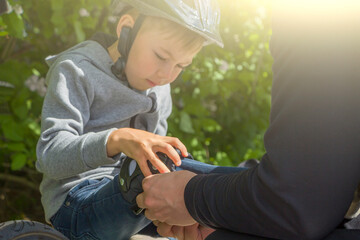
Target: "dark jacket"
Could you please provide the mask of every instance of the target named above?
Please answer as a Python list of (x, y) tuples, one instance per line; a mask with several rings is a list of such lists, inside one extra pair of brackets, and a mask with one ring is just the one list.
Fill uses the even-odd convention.
[(207, 226), (279, 239), (321, 239), (338, 226), (343, 219), (351, 203), (360, 178), (360, 28), (358, 13), (353, 8), (326, 9), (330, 6), (296, 8), (292, 6), (282, 6), (274, 11), (271, 51), (274, 59), (273, 70), (272, 107), (269, 127), (264, 138), (266, 153), (257, 167), (239, 173), (224, 175), (220, 174), (198, 175), (191, 180), (185, 189), (185, 201), (190, 214), (200, 223)]

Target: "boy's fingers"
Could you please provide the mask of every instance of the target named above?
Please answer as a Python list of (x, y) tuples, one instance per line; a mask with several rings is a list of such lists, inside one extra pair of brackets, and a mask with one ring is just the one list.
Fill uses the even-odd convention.
[(141, 171), (145, 177), (152, 175), (152, 174), (147, 164), (146, 160), (144, 161), (138, 162), (138, 166), (139, 165)]
[(177, 138), (176, 137), (172, 137), (171, 139), (171, 143), (170, 144), (174, 147), (180, 150), (181, 153), (183, 157), (187, 157), (188, 155), (187, 149), (185, 145)]
[(146, 158), (149, 160), (153, 167), (154, 167), (161, 173), (163, 173), (170, 172), (170, 171), (164, 163), (163, 163), (152, 151), (147, 154), (148, 157)]
[(181, 164), (181, 160), (179, 154), (177, 152), (172, 146), (168, 145), (166, 147), (165, 145), (165, 150), (163, 151), (162, 152), (166, 154), (175, 164), (176, 166), (180, 166)]

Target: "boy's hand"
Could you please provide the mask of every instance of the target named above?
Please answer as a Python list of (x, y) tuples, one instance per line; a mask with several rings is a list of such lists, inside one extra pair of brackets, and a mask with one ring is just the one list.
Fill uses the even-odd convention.
[(175, 147), (181, 151), (182, 156), (187, 157), (188, 155), (186, 147), (178, 138), (162, 136), (141, 130), (129, 128), (120, 128), (111, 133), (108, 139), (106, 148), (108, 156), (111, 157), (121, 152), (130, 157), (136, 160), (141, 170), (145, 177), (151, 175), (150, 171), (147, 164), (147, 160), (162, 173), (169, 172), (169, 170), (164, 163), (160, 160), (156, 154), (156, 152), (161, 152), (167, 155), (175, 163), (176, 167), (181, 165), (181, 160), (179, 155), (174, 148)]

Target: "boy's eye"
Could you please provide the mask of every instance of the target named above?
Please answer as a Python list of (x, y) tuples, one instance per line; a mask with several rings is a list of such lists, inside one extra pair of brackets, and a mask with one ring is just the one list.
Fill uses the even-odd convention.
[(158, 56), (156, 57), (162, 61), (165, 61), (167, 59), (161, 56), (157, 53), (155, 51), (155, 55)]

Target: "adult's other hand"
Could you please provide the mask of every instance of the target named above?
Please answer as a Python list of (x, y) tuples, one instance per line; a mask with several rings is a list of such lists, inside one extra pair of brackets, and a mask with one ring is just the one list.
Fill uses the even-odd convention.
[(184, 226), (191, 225), (196, 223), (189, 213), (185, 205), (184, 198), (184, 191), (187, 184), (196, 174), (189, 171), (178, 171), (174, 172), (153, 175), (146, 177), (143, 181), (143, 188), (144, 192), (138, 195), (136, 199), (138, 206), (146, 209), (145, 214), (146, 217), (151, 220), (155, 220), (172, 225)]
[(216, 230), (206, 227), (202, 226), (197, 223), (194, 224), (189, 226), (175, 226), (169, 225), (165, 223), (158, 223), (154, 225), (158, 226), (157, 227), (157, 230), (160, 235), (166, 237), (174, 237), (178, 239), (179, 240), (203, 240), (213, 232)]

